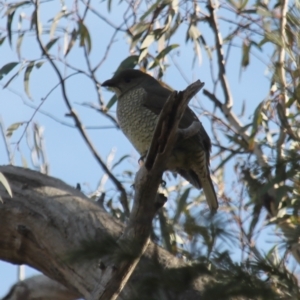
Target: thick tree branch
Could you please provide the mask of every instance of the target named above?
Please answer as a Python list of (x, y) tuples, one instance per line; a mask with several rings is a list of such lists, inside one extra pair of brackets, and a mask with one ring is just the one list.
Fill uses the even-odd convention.
[[(80, 295), (86, 299), (92, 299), (91, 294), (95, 286), (99, 286), (99, 281), (103, 277), (105, 270), (100, 269), (96, 260), (72, 263), (65, 260), (66, 255), (82, 247), (81, 241), (99, 241), (100, 248), (106, 246), (100, 243), (109, 235), (117, 239), (124, 228), (122, 224), (118, 222), (110, 216), (99, 206), (87, 198), (79, 191), (70, 187), (61, 181), (31, 170), (9, 166), (1, 166), (0, 170), (7, 178), (13, 192), (13, 199), (9, 197), (5, 189), (0, 184), (0, 196), (4, 202), (0, 207), (0, 224), (1, 228), (0, 235), (0, 259), (16, 264), (27, 264), (67, 287), (70, 291)], [(153, 268), (153, 257), (161, 270), (166, 270), (185, 266), (184, 262), (165, 251), (150, 243), (130, 281), (119, 296), (120, 300), (135, 290), (135, 283), (140, 282), (145, 274), (149, 277)], [(194, 280), (192, 287), (186, 289), (180, 293), (169, 290), (167, 294), (172, 295), (173, 299), (187, 299), (185, 295), (189, 295), (188, 299), (193, 300), (199, 299), (199, 293), (203, 288), (203, 275)], [(157, 269), (153, 276), (161, 276)], [(140, 227), (144, 226), (143, 220), (140, 220)], [(134, 209), (134, 214), (138, 214)]]
[(149, 239), (152, 228), (152, 222), (154, 217), (162, 203), (157, 203), (157, 192), (163, 173), (166, 169), (166, 163), (171, 152), (178, 137), (178, 125), (184, 113), (188, 103), (195, 94), (205, 85), (198, 80), (198, 81), (191, 85), (184, 92), (173, 92), (168, 99), (161, 112), (153, 136), (151, 145), (146, 158), (145, 164), (138, 172), (135, 179), (135, 190), (134, 203), (128, 224), (125, 229), (124, 233), (121, 237), (118, 242), (120, 246), (127, 245), (132, 251), (132, 258), (126, 260), (117, 265), (114, 261), (109, 265), (104, 265), (105, 268), (104, 273), (98, 285), (93, 292), (92, 299), (107, 300), (115, 300), (126, 284), (131, 274), (134, 270), (149, 243)]
[(35, 299), (42, 300), (72, 300), (80, 298), (80, 294), (72, 291), (66, 288), (62, 285), (55, 281), (43, 275), (37, 275), (24, 280), (19, 282), (12, 286), (10, 290), (6, 296), (1, 300), (31, 300)]
[[(178, 130), (178, 126), (187, 105), (194, 95), (196, 95), (204, 85), (204, 83), (201, 83), (199, 80), (187, 87), (185, 91), (179, 93), (173, 92), (168, 99), (161, 113), (160, 113), (156, 128), (153, 136), (150, 148), (148, 152), (147, 157), (145, 164), (147, 169), (152, 169), (156, 156), (164, 151), (170, 151), (175, 143), (176, 139), (192, 134), (195, 134), (195, 127), (193, 123), (189, 128), (185, 129)], [(165, 159), (169, 156), (166, 156), (162, 159)], [(168, 146), (168, 150), (164, 149)]]

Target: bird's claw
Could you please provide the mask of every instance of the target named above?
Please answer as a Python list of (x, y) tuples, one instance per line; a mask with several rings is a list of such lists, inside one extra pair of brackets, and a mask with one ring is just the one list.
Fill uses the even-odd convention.
[(167, 201), (167, 197), (163, 194), (162, 193), (158, 193), (156, 196), (155, 202), (155, 206), (157, 210), (164, 206), (164, 205)]
[(145, 154), (141, 156), (138, 161), (139, 165), (142, 166), (144, 165), (145, 157), (146, 159), (146, 154)]

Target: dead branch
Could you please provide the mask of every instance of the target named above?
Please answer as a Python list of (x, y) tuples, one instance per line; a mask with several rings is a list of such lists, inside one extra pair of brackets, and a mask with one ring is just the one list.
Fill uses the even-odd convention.
[[(117, 240), (124, 228), (122, 224), (110, 216), (98, 205), (87, 198), (79, 191), (67, 185), (61, 181), (31, 170), (10, 166), (1, 166), (0, 170), (6, 177), (10, 184), (13, 194), (13, 199), (8, 195), (4, 187), (0, 184), (0, 196), (4, 203), (0, 205), (0, 224), (1, 228), (0, 235), (0, 259), (15, 264), (26, 264), (40, 271), (47, 276), (68, 288), (72, 293), (79, 294), (86, 299), (90, 299), (95, 286), (99, 287), (99, 283), (104, 275), (105, 271), (98, 267), (98, 259), (88, 260), (72, 263), (66, 260), (66, 255), (82, 247), (82, 241), (98, 241), (100, 248), (105, 237), (110, 236)], [(147, 277), (151, 273), (154, 257), (158, 267), (164, 270), (183, 267), (185, 263), (152, 243), (150, 243), (130, 280), (119, 296), (120, 300), (124, 299), (125, 295), (131, 294), (135, 288), (135, 283), (140, 282), (146, 271)], [(199, 293), (203, 288), (203, 275), (194, 281), (193, 287), (186, 288), (184, 292), (175, 294), (172, 299), (186, 299), (184, 295), (188, 294), (190, 300), (199, 299)], [(142, 219), (150, 217), (141, 215), (133, 208), (133, 218), (139, 218), (139, 228), (144, 228), (145, 224)], [(126, 231), (127, 236), (134, 235), (134, 227), (131, 222)], [(136, 198), (144, 196), (137, 194)], [(160, 274), (154, 272), (155, 277)], [(172, 296), (172, 291), (167, 292)], [(146, 172), (144, 167), (142, 172)]]
[(74, 300), (80, 298), (80, 294), (72, 291), (66, 288), (62, 285), (55, 281), (43, 275), (37, 275), (19, 282), (12, 286), (10, 290), (6, 296), (4, 296), (3, 300), (20, 300), (18, 299), (27, 300), (31, 300), (35, 299), (44, 300)]
[(132, 252), (131, 258), (117, 264), (113, 261), (108, 265), (104, 264), (104, 269), (102, 277), (92, 294), (91, 300), (113, 300), (117, 298), (134, 270), (149, 243), (149, 239), (152, 227), (152, 222), (154, 217), (161, 205), (156, 202), (157, 198), (157, 192), (163, 173), (166, 169), (166, 163), (171, 152), (178, 137), (178, 125), (184, 113), (188, 103), (195, 94), (205, 85), (198, 80), (198, 81), (190, 85), (184, 92), (173, 92), (168, 99), (160, 114), (144, 166), (142, 166), (136, 175), (135, 182), (135, 191), (134, 202), (128, 225), (118, 242), (120, 246), (128, 245)]

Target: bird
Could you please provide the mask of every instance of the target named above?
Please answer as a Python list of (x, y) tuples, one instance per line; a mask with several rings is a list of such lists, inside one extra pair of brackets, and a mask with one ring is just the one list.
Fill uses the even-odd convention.
[[(140, 70), (134, 69), (125, 69), (115, 73), (113, 77), (103, 82), (101, 86), (105, 87), (114, 92), (117, 97), (117, 117), (119, 125), (122, 131), (142, 157), (146, 157), (147, 152), (150, 147), (153, 135), (159, 115), (163, 107), (172, 91), (164, 86), (152, 76)], [(167, 170), (178, 173), (194, 186), (198, 189), (203, 189), (209, 207), (212, 213), (217, 212), (218, 206), (218, 202), (216, 193), (211, 179), (209, 170), (211, 146), (211, 141), (202, 124), (193, 111), (187, 106), (179, 125), (180, 129), (188, 128), (193, 122), (197, 122), (200, 128), (198, 132), (192, 136), (182, 140), (178, 139), (174, 146), (166, 164)]]

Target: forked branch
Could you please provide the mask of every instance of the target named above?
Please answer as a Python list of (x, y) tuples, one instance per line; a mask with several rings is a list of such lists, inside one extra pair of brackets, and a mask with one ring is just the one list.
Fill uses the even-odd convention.
[(170, 155), (178, 136), (196, 134), (197, 132), (193, 124), (183, 132), (182, 130), (178, 132), (178, 126), (188, 104), (192, 97), (205, 85), (198, 80), (198, 81), (187, 87), (187, 89), (181, 92), (173, 92), (168, 99), (160, 114), (145, 163), (136, 174), (134, 203), (128, 224), (123, 234), (118, 241), (120, 248), (126, 246), (126, 253), (130, 252), (126, 259), (116, 265), (113, 261), (109, 265), (103, 264), (104, 272), (102, 278), (92, 294), (91, 300), (115, 300), (127, 282), (147, 247), (149, 243), (149, 239), (152, 228), (152, 221), (157, 211), (161, 206), (161, 200), (158, 204), (157, 199), (162, 198), (156, 193), (161, 182), (163, 172), (166, 170), (166, 163)]

